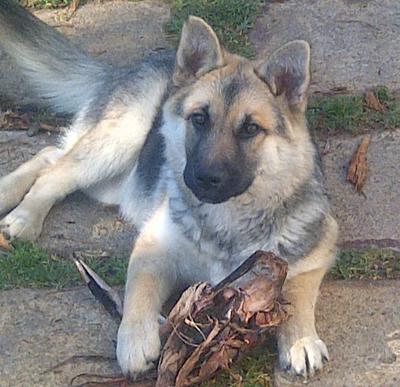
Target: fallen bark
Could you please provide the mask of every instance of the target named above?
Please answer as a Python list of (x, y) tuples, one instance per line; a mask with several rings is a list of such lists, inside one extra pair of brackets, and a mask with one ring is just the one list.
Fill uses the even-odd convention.
[(13, 248), (12, 247), (8, 240), (6, 239), (2, 233), (0, 233), (0, 249), (5, 251), (8, 252), (12, 251)]
[[(282, 293), (282, 287), (287, 274), (287, 263), (270, 252), (257, 251), (236, 270), (214, 287), (207, 283), (198, 283), (187, 289), (171, 311), (165, 323), (160, 329), (163, 347), (159, 363), (157, 380), (155, 380), (154, 373), (143, 376), (136, 386), (142, 385), (152, 379), (156, 387), (184, 387), (203, 382), (222, 369), (231, 373), (235, 379), (240, 380), (240, 376), (233, 373), (230, 366), (247, 352), (261, 343), (267, 336), (275, 333), (275, 328), (284, 322), (288, 318)], [(115, 302), (115, 293), (106, 295), (111, 289), (92, 271), (84, 263), (75, 261), (86, 283), (91, 284), (90, 288), (92, 292), (114, 317), (120, 310), (119, 301), (114, 308), (110, 308), (110, 300)], [(105, 374), (107, 381), (112, 382)]]
[(371, 141), (371, 135), (366, 135), (363, 139), (358, 149), (351, 160), (350, 165), (348, 171), (347, 180), (351, 182), (354, 185), (357, 192), (362, 192), (367, 176), (368, 172), (367, 157), (366, 157), (369, 145)]
[(254, 254), (238, 269), (213, 289), (208, 283), (201, 283), (188, 288), (171, 312), (165, 325), (163, 335), (168, 338), (163, 348), (158, 370), (157, 387), (175, 386), (180, 387), (193, 385), (209, 379), (220, 369), (231, 370), (232, 363), (239, 359), (242, 354), (257, 346), (265, 338), (266, 334), (273, 334), (275, 328), (288, 318), (281, 295), (282, 286), (287, 274), (287, 264), (273, 254), (259, 251)]

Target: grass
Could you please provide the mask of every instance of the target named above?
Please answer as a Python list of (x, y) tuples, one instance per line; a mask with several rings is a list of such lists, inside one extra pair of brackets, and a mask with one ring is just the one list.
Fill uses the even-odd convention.
[(400, 279), (400, 255), (392, 250), (369, 249), (365, 251), (350, 251), (341, 253), (335, 265), (331, 271), (330, 277), (334, 279), (368, 279), (372, 280), (387, 279)]
[(19, 3), (24, 6), (29, 8), (33, 7), (36, 8), (48, 8), (48, 9), (64, 7), (69, 5), (72, 1), (73, 0), (18, 0)]
[[(16, 242), (12, 252), (8, 253), (0, 251), (0, 290), (25, 287), (44, 288), (50, 287), (60, 289), (83, 284), (72, 260), (52, 255), (34, 244), (25, 242)], [(376, 249), (370, 249), (363, 251), (351, 251), (341, 252), (338, 259), (329, 276), (333, 279), (370, 279), (374, 280), (381, 279), (400, 279), (400, 254), (392, 250)], [(112, 257), (97, 257), (89, 256), (84, 258), (85, 262), (111, 285), (116, 286), (124, 284), (127, 267), (127, 259)]]
[[(42, 288), (50, 287), (60, 289), (82, 284), (79, 274), (73, 262), (68, 259), (52, 255), (31, 243), (21, 242), (17, 242), (12, 253), (1, 253), (0, 260), (0, 290), (25, 287)], [(127, 265), (127, 260), (111, 257), (103, 257), (99, 258), (89, 257), (83, 260), (111, 285), (124, 285)]]
[(231, 375), (224, 371), (220, 373), (214, 378), (202, 384), (202, 387), (224, 387), (241, 385), (243, 387), (268, 387), (273, 385), (273, 380), (272, 376), (274, 371), (274, 364), (276, 360), (276, 350), (274, 340), (267, 340), (267, 342), (257, 349), (253, 351), (242, 359), (237, 363), (233, 365), (233, 372), (239, 374), (242, 379), (243, 384), (239, 384), (237, 380)]
[(171, 0), (171, 19), (166, 27), (168, 33), (173, 34), (176, 43), (184, 22), (191, 14), (202, 18), (213, 27), (220, 38), (222, 43), (227, 49), (248, 57), (253, 57), (253, 52), (252, 47), (247, 34), (252, 27), (265, 1), (261, 0), (250, 0), (246, 1), (240, 0)]
[(345, 133), (354, 135), (374, 130), (382, 130), (400, 128), (400, 100), (393, 95), (386, 87), (382, 87), (375, 90), (375, 94), (378, 98), (385, 108), (385, 112), (378, 112), (368, 108), (365, 104), (363, 95), (352, 96), (346, 95), (342, 95), (323, 97), (311, 97), (307, 114), (310, 127), (315, 133), (322, 132), (330, 134)]

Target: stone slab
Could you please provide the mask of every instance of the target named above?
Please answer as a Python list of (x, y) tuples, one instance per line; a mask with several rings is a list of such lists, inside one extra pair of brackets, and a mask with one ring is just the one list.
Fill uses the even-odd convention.
[(400, 163), (400, 130), (374, 133), (367, 153), (368, 175), (362, 194), (356, 193), (353, 186), (346, 179), (349, 164), (361, 141), (363, 136), (351, 137), (338, 137), (329, 139), (330, 149), (329, 153), (323, 157), (324, 164), (334, 216), (338, 219), (340, 231), (340, 242), (345, 243), (358, 240), (360, 241), (373, 239), (378, 240), (388, 239), (400, 241), (399, 217), (400, 211), (400, 179), (398, 175), (398, 167)]
[(290, 383), (278, 371), (275, 375), (275, 386), (279, 387), (288, 386), (303, 386), (307, 384), (311, 387), (395, 387), (400, 385), (400, 300), (398, 296), (400, 289), (400, 281), (379, 281), (375, 282), (353, 281), (335, 281), (327, 283), (323, 286), (317, 308), (317, 328), (328, 347), (331, 359), (326, 368), (307, 383), (303, 381), (295, 381)]
[[(80, 373), (94, 373), (109, 374), (118, 372), (118, 367), (114, 359), (115, 343), (117, 325), (94, 299), (85, 287), (64, 291), (23, 289), (0, 292), (0, 367), (1, 371), (0, 386), (66, 386), (72, 378)], [(317, 307), (317, 328), (330, 349), (331, 361), (324, 371), (308, 382), (311, 387), (370, 387), (377, 386), (394, 387), (400, 384), (400, 312), (400, 281), (365, 282), (361, 281), (332, 281), (324, 284)], [(277, 386), (289, 385), (280, 373), (276, 373), (275, 381)], [(77, 355), (96, 355), (104, 358), (88, 358), (70, 359)], [(51, 368), (67, 359), (71, 360), (51, 371)], [(305, 385), (304, 381), (290, 385)]]
[[(50, 290), (15, 290), (0, 292), (0, 367), (1, 371), (0, 386), (4, 387), (19, 386), (23, 387), (36, 386), (47, 387), (65, 386), (69, 385), (72, 378), (81, 373), (115, 373), (119, 372), (115, 359), (115, 343), (117, 325), (96, 301), (85, 287), (61, 292)], [(51, 370), (51, 368), (69, 359), (66, 364)], [(98, 360), (88, 357), (93, 355), (105, 357)], [(73, 360), (72, 356), (82, 356)]]
[(400, 90), (400, 2), (396, 0), (287, 0), (285, 1), (269, 1), (250, 36), (257, 53), (265, 52), (269, 53), (289, 41), (297, 39), (306, 39), (312, 46), (312, 76), (313, 84), (312, 91), (330, 92), (335, 89), (343, 89), (353, 93), (378, 86), (384, 85), (391, 89)]

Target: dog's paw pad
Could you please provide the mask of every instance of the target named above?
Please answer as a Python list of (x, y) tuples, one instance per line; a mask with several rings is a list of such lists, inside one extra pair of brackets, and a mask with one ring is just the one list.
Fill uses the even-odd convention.
[(287, 372), (296, 375), (306, 377), (313, 376), (317, 370), (322, 369), (324, 363), (325, 363), (329, 360), (329, 356), (327, 348), (324, 342), (318, 338), (308, 337), (304, 337), (303, 339), (297, 340), (287, 352), (280, 355), (281, 367)]

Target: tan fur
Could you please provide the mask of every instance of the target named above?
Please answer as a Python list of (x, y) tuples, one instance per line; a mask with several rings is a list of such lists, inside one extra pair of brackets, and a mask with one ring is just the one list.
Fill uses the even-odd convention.
[(55, 147), (46, 147), (30, 160), (23, 164), (10, 174), (0, 178), (0, 214), (6, 213), (18, 204), (31, 187), (42, 170), (51, 164), (55, 163), (58, 158), (62, 156), (62, 151)]
[(320, 269), (325, 273), (331, 268), (335, 261), (337, 249), (336, 245), (338, 237), (338, 226), (336, 220), (330, 215), (326, 216), (324, 231), (324, 237), (313, 251), (306, 257), (290, 267), (288, 275), (289, 280), (299, 274)]
[[(327, 269), (322, 269), (318, 269), (300, 274), (286, 281), (284, 288), (284, 295), (290, 303), (288, 309), (290, 315), (289, 319), (284, 325), (279, 328), (278, 335), (278, 343), (280, 350), (280, 363), (284, 368), (289, 365), (300, 374), (302, 370), (307, 370), (306, 357), (301, 354), (306, 353), (310, 362), (314, 363), (315, 369), (312, 366), (307, 372), (307, 376), (312, 376), (317, 368), (321, 368), (323, 360), (328, 360), (328, 353), (325, 345), (319, 338), (315, 328), (315, 308), (319, 287)], [(312, 359), (313, 353), (318, 351), (318, 348), (321, 352), (323, 357)]]
[[(336, 256), (336, 245), (338, 230), (336, 221), (332, 217), (328, 215), (326, 219), (325, 230), (325, 236), (311, 254), (300, 261), (289, 269), (288, 277), (283, 288), (285, 298), (290, 302), (289, 307), (290, 319), (278, 330), (278, 340), (280, 351), (280, 362), (283, 367), (290, 365), (299, 372), (308, 368), (305, 358), (298, 356), (299, 352), (307, 352), (308, 361), (314, 363), (316, 367), (310, 367), (308, 371), (308, 376), (312, 376), (316, 369), (323, 367), (321, 361), (326, 361), (330, 359), (325, 345), (319, 338), (315, 328), (315, 308), (321, 282), (326, 273), (334, 263)], [(311, 358), (316, 350), (316, 346), (323, 354), (323, 359)]]

